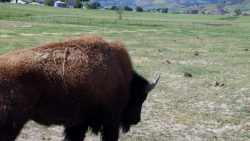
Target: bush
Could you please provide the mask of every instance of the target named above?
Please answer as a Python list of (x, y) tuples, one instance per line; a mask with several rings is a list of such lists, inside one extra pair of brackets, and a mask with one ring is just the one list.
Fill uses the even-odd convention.
[(124, 9), (126, 11), (133, 11), (133, 9), (127, 6), (125, 6)]
[(48, 6), (52, 6), (51, 0), (44, 0), (44, 5)]
[(116, 6), (113, 6), (109, 9), (111, 10), (115, 10), (116, 8)]
[(76, 0), (76, 8), (82, 8), (82, 4), (80, 0)]
[(168, 8), (162, 8), (161, 11), (163, 13), (168, 13)]
[(143, 9), (142, 8), (137, 6), (136, 9), (137, 12), (143, 12)]
[(235, 9), (237, 10), (234, 10), (236, 16), (238, 16), (242, 14), (242, 11), (239, 9)]
[(192, 10), (192, 14), (198, 14), (198, 10)]
[(99, 9), (101, 5), (99, 2), (94, 2), (90, 4), (91, 9)]

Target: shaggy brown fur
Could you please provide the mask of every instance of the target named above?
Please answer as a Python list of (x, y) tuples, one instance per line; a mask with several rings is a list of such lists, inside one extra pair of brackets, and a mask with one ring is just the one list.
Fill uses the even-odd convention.
[[(60, 42), (47, 44), (34, 48), (16, 51), (0, 56), (0, 141), (13, 141), (16, 137), (26, 122), (31, 119), (41, 124), (49, 126), (53, 124), (65, 126), (65, 140), (72, 140), (79, 141), (84, 139), (85, 133), (89, 127), (95, 133), (102, 132), (102, 140), (118, 140), (119, 126), (125, 125), (127, 131), (131, 124), (135, 124), (139, 122), (138, 114), (140, 114), (140, 109), (146, 95), (138, 97), (142, 99), (139, 104), (134, 104), (139, 108), (131, 108), (139, 110), (130, 116), (129, 111), (133, 111), (128, 104), (131, 103), (132, 95), (132, 81), (136, 78), (142, 88), (139, 93), (143, 91), (148, 82), (133, 71), (131, 62), (129, 56), (122, 43), (116, 41), (112, 42), (108, 42), (97, 36), (87, 36), (85, 37), (75, 38)], [(136, 113), (138, 116), (133, 119)], [(138, 90), (136, 85), (135, 89)]]

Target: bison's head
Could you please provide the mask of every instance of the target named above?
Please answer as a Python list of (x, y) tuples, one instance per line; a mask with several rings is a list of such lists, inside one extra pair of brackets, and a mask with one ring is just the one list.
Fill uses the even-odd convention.
[(122, 119), (121, 124), (123, 132), (128, 132), (130, 128), (130, 126), (138, 123), (141, 119), (141, 110), (143, 102), (146, 100), (148, 94), (156, 85), (160, 77), (160, 74), (154, 82), (150, 84), (147, 80), (142, 77), (135, 72), (133, 72), (133, 77), (132, 81), (130, 85), (130, 90), (131, 96), (128, 102), (128, 104), (122, 114)]

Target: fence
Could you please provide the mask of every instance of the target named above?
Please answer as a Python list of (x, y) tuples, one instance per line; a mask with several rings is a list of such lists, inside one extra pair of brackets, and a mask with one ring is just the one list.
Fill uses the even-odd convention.
[(184, 21), (186, 22), (180, 21), (162, 21), (142, 20), (133, 20), (125, 19), (121, 20), (113, 19), (90, 18), (80, 17), (60, 16), (40, 16), (27, 14), (23, 15), (19, 14), (18, 15), (12, 14), (8, 13), (10, 14), (2, 15), (0, 13), (0, 19), (15, 21), (34, 22), (48, 23), (65, 24), (85, 25), (96, 26), (115, 26), (119, 25), (120, 26), (124, 25), (127, 26), (127, 25), (132, 26), (151, 26), (156, 27), (160, 26), (169, 27), (173, 26), (179, 28), (186, 27), (190, 28), (194, 30), (197, 28), (204, 28), (204, 26), (207, 30), (212, 27), (218, 27), (222, 29), (225, 27), (229, 27), (231, 28), (238, 29), (239, 27), (238, 23), (234, 23), (210, 22), (190, 22)]

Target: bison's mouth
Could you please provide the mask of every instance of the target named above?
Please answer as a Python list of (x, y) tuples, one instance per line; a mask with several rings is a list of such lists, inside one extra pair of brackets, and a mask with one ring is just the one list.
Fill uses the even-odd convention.
[(122, 123), (121, 124), (122, 132), (125, 133), (129, 132), (130, 128), (130, 125)]

